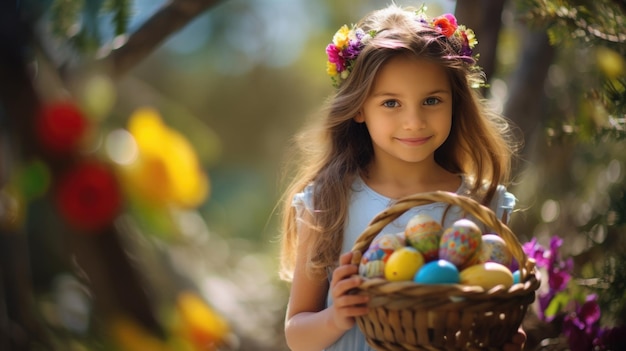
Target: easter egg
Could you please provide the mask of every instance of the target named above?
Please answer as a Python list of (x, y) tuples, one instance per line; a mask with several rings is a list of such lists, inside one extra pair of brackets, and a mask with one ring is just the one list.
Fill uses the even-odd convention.
[(384, 271), (385, 263), (381, 260), (376, 260), (363, 263), (359, 264), (359, 275), (366, 278), (384, 278)]
[(495, 234), (484, 234), (482, 237), (482, 242), (479, 249), (477, 259), (477, 263), (490, 262), (495, 262), (509, 267), (512, 261), (512, 255), (503, 238)]
[(424, 259), (421, 253), (412, 247), (407, 246), (394, 251), (386, 262), (384, 269), (384, 275), (387, 280), (394, 281), (412, 280), (417, 272), (424, 264)]
[(485, 262), (480, 264), (472, 265), (460, 271), (460, 280), (461, 284), (482, 286), (485, 290), (489, 290), (498, 285), (502, 285), (507, 289), (513, 285), (513, 275), (508, 268), (501, 264), (493, 262)]
[(515, 270), (512, 274), (513, 276), (513, 284), (521, 283), (520, 282), (521, 278), (521, 274), (519, 270)]
[(438, 253), (440, 259), (446, 260), (454, 264), (460, 269), (464, 268), (472, 262), (477, 251), (481, 243), (482, 233), (479, 227), (472, 221), (468, 219), (461, 219), (456, 221), (448, 228), (444, 231), (441, 237)]
[(404, 237), (398, 234), (394, 234), (386, 233), (387, 234), (382, 234), (374, 239), (370, 245), (370, 247), (378, 247), (384, 249), (388, 249), (395, 250), (405, 246), (405, 242)]
[(378, 261), (376, 260), (386, 261), (389, 257), (395, 250), (393, 249), (384, 249), (377, 246), (373, 246), (368, 249), (363, 255), (361, 259), (361, 263), (366, 263), (372, 261)]
[(427, 214), (417, 214), (408, 221), (404, 232), (407, 244), (417, 249), (424, 257), (426, 262), (434, 260), (438, 258), (439, 243), (443, 230), (440, 224)]
[(415, 283), (428, 284), (455, 284), (460, 282), (459, 271), (455, 265), (445, 260), (435, 260), (425, 264), (419, 269), (414, 278)]

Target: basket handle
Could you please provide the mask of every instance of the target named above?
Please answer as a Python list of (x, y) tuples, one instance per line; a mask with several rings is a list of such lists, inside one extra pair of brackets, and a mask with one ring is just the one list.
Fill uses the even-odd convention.
[(352, 263), (358, 265), (362, 255), (368, 248), (371, 242), (380, 231), (387, 225), (411, 208), (436, 202), (442, 202), (457, 206), (461, 208), (492, 229), (504, 240), (520, 267), (520, 279), (524, 281), (531, 267), (527, 266), (528, 259), (526, 255), (523, 251), (522, 246), (515, 234), (503, 223), (496, 216), (491, 209), (468, 197), (445, 191), (435, 191), (433, 192), (419, 193), (407, 196), (400, 199), (374, 217), (366, 229), (360, 235), (357, 239), (352, 249), (353, 255)]

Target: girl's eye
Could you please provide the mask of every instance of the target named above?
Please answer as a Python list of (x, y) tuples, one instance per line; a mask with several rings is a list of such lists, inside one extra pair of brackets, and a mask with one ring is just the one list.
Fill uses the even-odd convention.
[(388, 101), (384, 101), (382, 105), (389, 108), (398, 107), (399, 105), (399, 103), (395, 100), (386, 100)]
[(425, 102), (424, 100), (424, 105), (435, 105), (439, 103), (440, 103), (440, 99), (439, 99), (435, 97), (428, 97), (430, 98), (426, 98)]

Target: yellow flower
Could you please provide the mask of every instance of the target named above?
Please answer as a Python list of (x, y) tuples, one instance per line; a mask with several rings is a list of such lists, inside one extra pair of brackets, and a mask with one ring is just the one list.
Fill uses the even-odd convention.
[(464, 32), (467, 38), (469, 47), (474, 48), (478, 43), (478, 41), (473, 30), (465, 27), (466, 26), (460, 25), (459, 28), (459, 32)]
[(333, 37), (333, 42), (337, 47), (341, 49), (348, 45), (349, 37), (349, 33), (350, 31), (347, 25), (343, 25), (335, 34)]
[(118, 316), (112, 320), (109, 326), (113, 337), (120, 350), (127, 351), (142, 351), (146, 350), (159, 351), (173, 351), (167, 344), (160, 340), (157, 336), (153, 335), (147, 330), (127, 317), (123, 316)]
[(136, 143), (139, 151), (137, 160), (123, 169), (128, 188), (140, 197), (153, 203), (164, 205), (169, 203), (188, 208), (197, 206), (207, 198), (209, 190), (209, 181), (198, 160), (195, 151), (192, 146), (182, 134), (168, 127), (163, 123), (157, 110), (150, 108), (139, 108), (130, 117), (128, 128)]
[(327, 68), (327, 74), (331, 76), (335, 76), (338, 74), (336, 66), (337, 65), (333, 63), (328, 61), (326, 62)]
[(199, 349), (204, 350), (217, 350), (219, 345), (224, 344), (230, 332), (230, 327), (227, 321), (219, 314), (210, 307), (198, 294), (188, 291), (183, 291), (178, 296), (176, 302), (177, 311), (180, 317), (180, 332)]

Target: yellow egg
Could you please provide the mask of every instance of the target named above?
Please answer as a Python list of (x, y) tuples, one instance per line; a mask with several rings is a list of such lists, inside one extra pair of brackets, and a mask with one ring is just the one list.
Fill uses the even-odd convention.
[(416, 273), (424, 264), (424, 258), (422, 254), (413, 247), (403, 247), (396, 250), (389, 256), (384, 268), (385, 278), (390, 281), (396, 281), (413, 280)]
[(485, 290), (489, 290), (498, 285), (502, 285), (507, 289), (513, 285), (513, 276), (511, 272), (508, 268), (501, 264), (493, 262), (485, 262), (479, 264), (473, 265), (466, 268), (460, 272), (460, 283), (467, 285), (475, 285), (483, 287)]

